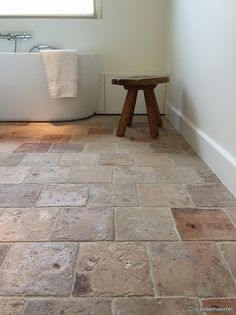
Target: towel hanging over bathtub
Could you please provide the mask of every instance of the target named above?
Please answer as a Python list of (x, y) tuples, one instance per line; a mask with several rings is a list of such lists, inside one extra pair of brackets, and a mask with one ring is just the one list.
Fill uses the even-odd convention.
[(75, 97), (77, 96), (78, 82), (78, 53), (74, 50), (44, 50), (40, 52), (43, 60), (45, 73), (47, 78), (49, 93), (52, 98), (60, 98)]

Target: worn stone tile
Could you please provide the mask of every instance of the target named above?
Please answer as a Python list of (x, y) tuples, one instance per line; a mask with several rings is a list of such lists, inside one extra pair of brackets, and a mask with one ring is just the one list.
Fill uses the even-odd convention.
[(195, 206), (200, 207), (232, 207), (236, 206), (236, 199), (227, 189), (224, 185), (220, 184), (206, 184), (202, 185), (187, 185), (186, 187), (189, 194)]
[(0, 211), (0, 241), (21, 241), (19, 242), (27, 241), (47, 241), (50, 239), (57, 216), (59, 212), (59, 209), (53, 208), (21, 208), (8, 208)]
[(63, 135), (68, 135), (73, 137), (76, 136), (80, 136), (87, 135), (88, 133), (88, 128), (87, 128), (84, 126), (72, 125), (67, 126), (62, 128), (60, 133)]
[(51, 207), (55, 207), (59, 206), (63, 207), (70, 206), (85, 206), (88, 198), (88, 187), (87, 185), (77, 184), (50, 184), (45, 186), (39, 197), (37, 201), (36, 206), (41, 207), (47, 206)]
[(133, 165), (134, 163), (134, 158), (129, 155), (125, 154), (100, 154), (99, 157), (98, 161), (98, 165), (119, 166), (124, 166)]
[[(70, 141), (70, 143), (86, 144), (87, 143), (95, 143), (100, 142), (101, 139), (101, 135), (99, 135), (89, 134), (89, 136), (86, 132), (86, 134), (78, 135), (72, 135), (72, 137)], [(88, 130), (87, 131), (88, 133)]]
[(92, 166), (94, 167), (88, 166), (78, 166), (72, 168), (70, 173), (69, 182), (87, 182), (96, 183), (103, 182), (103, 183), (112, 181), (112, 167), (108, 166)]
[(207, 310), (207, 315), (213, 315), (218, 314), (225, 315), (234, 314), (234, 313), (236, 309), (236, 299), (231, 298), (228, 299), (214, 299), (204, 300), (202, 301), (203, 307), (204, 308)]
[(52, 153), (72, 153), (79, 152), (83, 151), (83, 145), (79, 144), (71, 143), (54, 143), (51, 148), (50, 151)]
[(84, 148), (84, 152), (101, 153), (116, 153), (116, 144), (110, 144), (112, 143), (107, 144), (101, 143), (87, 143)]
[(27, 153), (44, 153), (48, 152), (49, 148), (51, 147), (51, 143), (24, 143), (18, 147), (14, 152), (17, 153), (22, 153), (20, 152)]
[(69, 135), (61, 134), (63, 135), (55, 134), (51, 134), (49, 135), (45, 135), (41, 138), (41, 142), (54, 143), (56, 143), (69, 142), (72, 136), (73, 135)]
[(101, 137), (99, 141), (101, 143), (109, 143), (107, 144), (111, 143), (115, 144), (116, 143), (120, 143), (127, 144), (131, 143), (131, 140), (129, 138), (125, 137), (118, 137), (116, 136), (116, 132), (114, 129), (113, 134), (111, 134), (101, 135)]
[(169, 153), (169, 158), (171, 158), (175, 166), (187, 166), (194, 167), (197, 169), (209, 169), (209, 168), (199, 156), (194, 152), (190, 152), (173, 153)]
[(22, 299), (14, 299), (0, 298), (0, 315), (23, 315), (23, 311), (25, 306), (25, 301)]
[(41, 183), (60, 182), (67, 182), (71, 169), (67, 167), (53, 166), (44, 166), (42, 169), (42, 166), (33, 166), (29, 169), (28, 170), (28, 174), (24, 182), (29, 183)]
[(178, 240), (178, 237), (175, 231), (172, 220), (170, 212), (168, 208), (116, 208), (116, 240)]
[(112, 134), (113, 132), (113, 128), (89, 128), (88, 133), (89, 134), (103, 134), (101, 135), (108, 134)]
[(43, 166), (56, 165), (56, 164), (59, 159), (61, 155), (60, 154), (52, 153), (38, 153), (40, 154), (34, 153), (30, 153), (25, 156), (20, 165), (29, 166)]
[(236, 240), (236, 229), (230, 221), (222, 209), (206, 209), (186, 208), (184, 209), (179, 208), (175, 209), (171, 209), (176, 222), (176, 225), (182, 239), (183, 240)]
[(98, 298), (90, 298), (86, 299), (82, 298), (73, 299), (63, 298), (64, 299), (56, 300), (51, 299), (43, 300), (32, 300), (28, 302), (24, 315), (57, 315), (61, 314), (66, 315), (111, 315), (111, 303), (109, 300)]
[(80, 208), (62, 209), (61, 213), (57, 222), (52, 238), (54, 240), (90, 241), (105, 240), (113, 240), (113, 210), (110, 208), (99, 208), (95, 207), (93, 208)]
[(6, 244), (0, 244), (0, 268), (10, 248), (10, 245)]
[(236, 228), (236, 208), (227, 208), (226, 207), (225, 212), (230, 219), (231, 221), (234, 225)]
[(187, 151), (191, 151), (192, 149), (188, 144), (172, 143), (150, 143), (149, 146), (151, 152), (156, 153), (177, 153)]
[(25, 154), (18, 154), (4, 153), (0, 153), (0, 165), (3, 166), (17, 166), (22, 160), (25, 156)]
[(166, 165), (170, 167), (172, 166), (172, 164), (171, 160), (168, 155), (168, 154), (163, 153), (159, 154), (151, 153), (138, 153), (133, 155), (134, 161), (134, 162), (136, 165), (149, 166), (155, 166)]
[(94, 166), (96, 165), (97, 155), (98, 157), (97, 153), (70, 153), (66, 154), (63, 154), (58, 163), (58, 165), (65, 166)]
[(197, 307), (196, 308), (200, 307), (199, 303), (197, 299), (177, 298), (167, 298), (163, 299), (157, 298), (117, 298), (114, 302), (115, 315), (126, 315), (130, 314), (135, 315), (187, 315), (191, 314), (194, 315), (198, 315), (199, 313), (191, 308)]
[(13, 153), (18, 147), (22, 145), (22, 143), (20, 142), (0, 142), (0, 152), (3, 153)]
[(192, 206), (192, 202), (185, 191), (182, 185), (159, 184), (137, 184), (137, 190), (139, 201), (141, 206), (147, 206), (153, 207), (151, 206), (168, 207), (185, 207)]
[(188, 167), (181, 166), (175, 167), (163, 166), (159, 166), (155, 168), (155, 174), (157, 179), (160, 183), (179, 184), (199, 183), (203, 183), (203, 181), (198, 172), (194, 167), (186, 166)]
[(73, 275), (73, 268), (75, 261), (78, 248), (78, 245), (73, 243), (16, 243), (12, 249), (0, 271), (0, 295), (17, 295), (21, 294), (28, 295), (38, 295), (43, 296), (52, 295), (62, 296), (69, 295), (72, 283)]
[(119, 166), (114, 167), (113, 172), (114, 182), (119, 183), (155, 183), (156, 181), (154, 174), (153, 168), (144, 166)]
[(28, 175), (29, 171), (26, 167), (18, 166), (0, 166), (0, 184), (15, 184), (22, 183), (26, 177)]
[(78, 296), (132, 296), (153, 295), (153, 291), (149, 274), (149, 268), (148, 257), (143, 244), (137, 243), (104, 243), (82, 243), (80, 246), (80, 253), (76, 268), (76, 279), (75, 279), (73, 295)]
[(213, 243), (201, 242), (170, 242), (168, 243), (154, 243), (150, 245), (151, 259), (152, 269), (153, 267), (154, 282), (159, 291), (160, 295), (175, 296), (221, 297), (234, 296), (236, 292), (236, 287), (217, 250)]
[(88, 201), (89, 206), (137, 206), (138, 204), (136, 193), (135, 185), (131, 184), (106, 184), (100, 183), (102, 184), (91, 184), (90, 188), (89, 203)]
[(150, 153), (150, 152), (147, 145), (146, 144), (138, 143), (122, 144), (118, 143), (117, 146), (117, 153), (125, 154), (140, 153)]
[(42, 188), (42, 186), (41, 185), (29, 184), (0, 184), (0, 207), (32, 207), (35, 203), (40, 192)]
[(236, 256), (236, 243), (220, 243), (218, 246), (221, 251), (222, 254), (229, 267), (230, 268), (233, 275), (236, 281), (236, 266), (235, 262)]
[(172, 143), (188, 145), (188, 144), (181, 134), (177, 133), (164, 133), (166, 134), (161, 134), (161, 136), (159, 138), (160, 143), (169, 143), (173, 144)]

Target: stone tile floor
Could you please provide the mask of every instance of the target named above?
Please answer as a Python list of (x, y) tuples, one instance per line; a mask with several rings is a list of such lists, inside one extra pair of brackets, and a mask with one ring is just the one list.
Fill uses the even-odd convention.
[(135, 116), (133, 126), (127, 130), (125, 138), (117, 138), (115, 134), (119, 116), (95, 116), (86, 120), (64, 123), (0, 123), (0, 315), (164, 315), (217, 314), (213, 311), (205, 313), (197, 308), (206, 307), (232, 308), (219, 314), (236, 314), (236, 200), (207, 166), (197, 155), (165, 118), (159, 139), (150, 139), (146, 116)]

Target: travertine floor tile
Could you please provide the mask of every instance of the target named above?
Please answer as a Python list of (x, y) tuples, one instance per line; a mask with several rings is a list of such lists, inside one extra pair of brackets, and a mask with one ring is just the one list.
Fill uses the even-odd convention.
[(141, 206), (150, 207), (154, 206), (163, 207), (185, 207), (192, 206), (192, 202), (185, 191), (182, 185), (159, 184), (137, 184), (137, 189), (139, 201)]
[(14, 299), (0, 298), (0, 315), (22, 315), (25, 305), (25, 301), (22, 299)]
[(176, 233), (174, 228), (173, 223), (170, 212), (168, 208), (116, 208), (116, 240), (174, 240), (178, 240), (178, 237)]
[(148, 256), (145, 250), (144, 245), (136, 243), (116, 243), (84, 243), (80, 245), (80, 253), (76, 268), (76, 277), (73, 294), (75, 296), (126, 296), (132, 296), (153, 295), (153, 292), (149, 272)]
[(50, 295), (55, 295), (62, 296), (69, 295), (73, 278), (73, 267), (75, 262), (78, 245), (73, 243), (22, 243), (18, 244), (15, 244), (0, 271), (0, 295), (17, 295), (21, 294), (30, 295), (39, 295), (43, 296)]
[(60, 154), (52, 153), (30, 153), (25, 156), (20, 165), (31, 166), (43, 166), (56, 165), (56, 164), (59, 159), (61, 155)]
[(0, 152), (3, 153), (13, 153), (18, 147), (22, 145), (22, 143), (20, 142), (0, 142)]
[(100, 183), (102, 184), (91, 184), (90, 186), (89, 203), (88, 201), (89, 206), (137, 206), (138, 204), (136, 193), (135, 185), (131, 184), (104, 184)]
[(93, 298), (85, 299), (81, 298), (73, 299), (68, 299), (62, 298), (64, 299), (56, 300), (51, 299), (43, 300), (32, 300), (28, 302), (24, 315), (83, 315), (111, 315), (111, 305), (110, 307), (111, 302), (109, 300), (98, 298), (99, 299)]
[(198, 155), (194, 152), (190, 152), (173, 153), (169, 153), (169, 158), (171, 158), (175, 166), (187, 166), (194, 167), (197, 169), (209, 169), (208, 167)]
[(232, 207), (236, 206), (236, 199), (227, 189), (224, 185), (220, 184), (206, 184), (204, 185), (187, 185), (186, 187), (189, 194), (190, 195), (195, 206), (200, 207)]
[(112, 167), (108, 166), (93, 166), (95, 167), (87, 166), (78, 166), (72, 168), (70, 173), (69, 182), (78, 182), (97, 183), (101, 182), (105, 183), (106, 182), (112, 182)]
[(117, 153), (124, 154), (141, 153), (148, 153), (150, 152), (147, 145), (146, 144), (138, 143), (122, 144), (118, 143), (117, 146)]
[(29, 183), (40, 183), (67, 182), (71, 169), (67, 167), (53, 166), (43, 166), (45, 167), (39, 166), (33, 166), (29, 168), (28, 169), (28, 173), (29, 173), (25, 179), (24, 182)]
[(175, 299), (167, 298), (163, 299), (157, 298), (159, 299), (149, 298), (119, 298), (114, 301), (115, 315), (126, 315), (130, 314), (139, 315), (188, 315), (190, 314), (195, 315), (200, 314), (192, 309), (194, 307), (200, 307), (199, 303), (197, 299), (189, 299), (181, 298)]
[(13, 166), (0, 166), (0, 184), (15, 184), (22, 183), (26, 177), (28, 175), (29, 171), (26, 167), (18, 166), (19, 167)]
[(48, 152), (49, 148), (51, 147), (51, 143), (24, 143), (18, 147), (14, 152), (17, 153), (22, 153), (20, 152), (27, 153), (44, 153)]
[(36, 206), (41, 207), (49, 206), (50, 207), (55, 207), (59, 206), (63, 207), (70, 206), (85, 206), (88, 198), (88, 187), (87, 185), (75, 184), (52, 184), (50, 185), (46, 185), (40, 195), (37, 201)]
[(25, 154), (18, 154), (4, 153), (0, 153), (0, 165), (3, 166), (17, 166), (22, 160), (25, 156)]
[(100, 154), (99, 157), (98, 161), (98, 165), (118, 166), (124, 166), (133, 165), (134, 163), (134, 159), (130, 155), (122, 154)]
[(97, 153), (66, 153), (68, 154), (63, 154), (58, 163), (58, 165), (65, 166), (93, 166), (96, 164), (97, 156), (98, 156)]
[(70, 143), (54, 143), (50, 149), (50, 152), (53, 153), (72, 153), (79, 152), (83, 151), (83, 148), (84, 146), (80, 144)]
[(226, 208), (225, 211), (227, 215), (230, 219), (231, 221), (234, 225), (236, 228), (236, 208)]
[(150, 150), (151, 152), (156, 153), (176, 153), (188, 151), (191, 151), (192, 149), (188, 144), (172, 143), (151, 143), (150, 145), (149, 143)]
[[(234, 313), (236, 309), (236, 299), (210, 299), (208, 300), (203, 300), (202, 303), (204, 308), (207, 309), (208, 307), (207, 315), (214, 315), (218, 313), (218, 314), (225, 315), (234, 314)], [(209, 311), (209, 309), (212, 309), (212, 311)]]
[(48, 134), (50, 135), (45, 135), (41, 138), (41, 142), (54, 143), (60, 142), (59, 143), (69, 142), (72, 136), (70, 135), (62, 135), (56, 134), (52, 135), (54, 134)]
[(151, 167), (137, 166), (119, 166), (114, 167), (113, 172), (114, 182), (119, 183), (155, 183), (156, 181), (153, 170)]
[(146, 153), (136, 153), (138, 154), (133, 154), (132, 156), (134, 159), (134, 164), (138, 165), (147, 166), (155, 166), (166, 165), (170, 167), (172, 166), (172, 163), (170, 157), (169, 158), (168, 154), (162, 153), (164, 154)]
[(89, 128), (88, 133), (89, 134), (103, 134), (101, 135), (108, 134), (112, 134), (113, 132), (113, 128)]
[(220, 243), (218, 246), (221, 252), (229, 267), (230, 268), (233, 275), (236, 281), (236, 266), (235, 262), (236, 256), (236, 242), (234, 243)]
[(24, 208), (22, 209), (18, 208), (12, 209), (9, 208), (5, 209), (0, 209), (0, 241), (49, 241), (51, 236), (56, 219), (60, 209), (52, 208)]
[(42, 189), (42, 185), (30, 184), (0, 184), (0, 207), (32, 207), (35, 203), (39, 194)]
[(113, 240), (113, 210), (110, 208), (95, 208), (81, 208), (61, 209), (61, 213), (58, 220), (53, 233), (52, 239), (57, 241), (62, 240), (85, 241), (108, 240)]
[(230, 221), (222, 209), (199, 209), (194, 208), (190, 209), (171, 209), (176, 222), (178, 230), (182, 239), (185, 240), (236, 240), (236, 229)]
[(116, 144), (112, 144), (96, 143), (86, 143), (84, 147), (84, 152), (101, 153), (116, 153)]
[(195, 167), (185, 166), (170, 167), (166, 166), (159, 166), (155, 168), (155, 172), (157, 179), (160, 183), (181, 184), (199, 184), (207, 182), (215, 182), (217, 179), (212, 172), (211, 174), (210, 174), (203, 171), (201, 172), (194, 168)]
[(6, 244), (0, 244), (0, 268), (10, 248), (10, 245)]
[(158, 243), (150, 245), (151, 255), (151, 263), (153, 268), (154, 280), (156, 286), (159, 289), (160, 295), (175, 296), (217, 297), (234, 296), (236, 293), (236, 287), (234, 282), (224, 264), (214, 244), (210, 243), (190, 242), (181, 242), (175, 243)]

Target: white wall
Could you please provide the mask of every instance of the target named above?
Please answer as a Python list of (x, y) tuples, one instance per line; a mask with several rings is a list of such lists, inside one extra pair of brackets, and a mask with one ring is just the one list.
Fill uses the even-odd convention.
[[(103, 19), (98, 20), (82, 19), (0, 19), (0, 32), (27, 32), (32, 33), (33, 39), (29, 42), (23, 42), (19, 47), (21, 51), (26, 51), (35, 44), (40, 43), (44, 43), (56, 46), (55, 47), (76, 49), (80, 51), (104, 52), (104, 61), (103, 72), (146, 72), (144, 73), (166, 72), (166, 47), (165, 43), (166, 39), (165, 33), (167, 21), (166, 16), (167, 0), (103, 0)], [(0, 40), (0, 52), (12, 51), (14, 43)]]
[(193, 145), (200, 154), (217, 173), (226, 185), (236, 194), (236, 38), (235, 34), (236, 26), (236, 0), (170, 0), (170, 20), (171, 24), (169, 36), (170, 40), (170, 64), (172, 75), (172, 81), (170, 91), (169, 105), (170, 117), (185, 136)]

